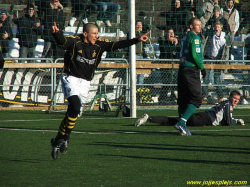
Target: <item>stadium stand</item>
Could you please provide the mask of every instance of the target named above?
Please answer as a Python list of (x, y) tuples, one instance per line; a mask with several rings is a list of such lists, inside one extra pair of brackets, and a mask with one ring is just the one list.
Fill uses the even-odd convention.
[[(164, 0), (166, 1), (156, 0), (149, 1), (143, 0), (137, 0), (135, 3), (136, 8), (135, 12), (136, 16), (135, 20), (142, 20), (144, 25), (146, 25), (151, 32), (150, 35), (151, 42), (155, 52), (154, 61), (143, 63), (147, 66), (158, 64), (157, 59), (159, 59), (160, 50), (158, 41), (160, 37), (164, 37), (168, 28), (176, 26), (167, 20), (170, 13), (175, 3), (175, 0)], [(249, 65), (249, 63), (243, 60), (250, 60), (250, 22), (247, 20), (250, 14), (250, 1), (242, 0), (238, 0), (236, 6), (239, 11), (240, 17), (240, 27), (236, 35), (230, 51), (229, 60), (234, 60), (234, 65)], [(113, 2), (119, 4), (121, 8), (120, 10), (113, 20), (111, 20), (112, 26), (108, 28), (102, 23), (99, 36), (104, 37), (112, 41), (123, 39), (126, 39), (129, 28), (128, 14), (129, 12), (129, 1), (115, 0)], [(37, 11), (38, 19), (40, 19), (42, 24), (43, 24), (44, 13), (41, 13), (41, 1), (27, 0), (2, 0), (0, 9), (3, 8), (7, 10), (10, 14), (10, 18), (12, 19), (23, 16), (25, 13), (25, 8), (29, 2), (35, 4), (35, 10)], [(229, 91), (226, 85), (235, 85), (237, 84), (244, 85), (248, 84), (248, 69), (239, 71), (231, 71), (228, 66), (222, 68), (228, 69), (230, 70), (218, 75), (223, 78), (223, 92)], [(63, 13), (65, 17), (65, 26), (64, 35), (74, 35), (78, 28), (78, 34), (80, 34), (82, 30), (82, 23), (77, 20), (73, 26), (69, 26), (69, 19), (73, 16), (71, 2), (70, 0), (62, 0), (59, 2), (64, 6)], [(13, 38), (10, 42), (10, 56), (14, 58), (19, 58), (19, 50), (18, 39), (16, 35), (18, 31), (15, 24), (10, 20), (13, 32)], [(158, 68), (152, 68), (145, 77), (145, 84), (149, 84), (148, 89), (155, 88), (150, 85), (157, 82), (162, 83), (165, 81), (158, 81), (157, 78), (167, 76), (165, 75), (158, 75), (158, 71), (154, 71)], [(44, 41), (41, 36), (39, 36), (36, 48), (36, 57), (41, 57), (44, 47)], [(199, 10), (203, 3), (209, 1), (209, 0), (200, 1), (194, 0), (196, 7), (192, 7), (192, 10), (196, 10), (194, 13), (195, 17), (199, 15)], [(108, 58), (115, 58), (120, 57), (128, 59), (128, 56), (124, 56), (124, 51), (116, 51), (108, 56)], [(179, 38), (178, 39), (180, 42), (188, 25), (183, 25), (179, 24), (178, 28), (182, 28), (183, 33), (178, 33)], [(88, 22), (95, 23), (97, 15), (97, 13), (93, 13), (88, 19)], [(174, 61), (169, 64), (173, 71), (177, 71), (178, 62)], [(216, 90), (213, 88), (219, 85), (213, 85), (209, 87), (208, 93), (212, 97)], [(151, 91), (150, 92), (155, 103), (157, 103), (159, 98)], [(242, 88), (243, 92), (248, 91), (248, 86), (238, 86), (237, 88)], [(225, 4), (224, 0), (219, 0), (220, 7), (223, 7)], [(184, 5), (190, 0), (180, 0), (181, 4)], [(176, 86), (174, 82), (170, 82), (168, 86)], [(225, 66), (230, 64), (233, 62), (223, 62)], [(41, 60), (37, 60), (36, 62), (41, 62)], [(140, 65), (141, 68), (144, 65)], [(175, 101), (170, 103), (176, 103)], [(238, 75), (244, 73), (240, 76)], [(234, 86), (231, 86), (230, 89)]]

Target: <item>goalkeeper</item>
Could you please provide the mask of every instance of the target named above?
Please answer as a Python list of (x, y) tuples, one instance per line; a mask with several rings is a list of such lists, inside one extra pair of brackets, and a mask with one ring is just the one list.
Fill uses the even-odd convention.
[(180, 131), (181, 135), (191, 135), (191, 132), (186, 128), (186, 123), (190, 116), (195, 112), (196, 108), (199, 108), (202, 102), (202, 92), (201, 88), (200, 71), (204, 79), (206, 75), (206, 71), (204, 68), (203, 61), (202, 46), (200, 37), (198, 35), (201, 31), (201, 21), (197, 18), (192, 18), (189, 24), (191, 31), (186, 34), (181, 43), (180, 60), (177, 82), (178, 90), (178, 105), (179, 121), (173, 126)]
[[(239, 101), (241, 96), (240, 92), (235, 90), (231, 92), (228, 100), (222, 102), (208, 110), (204, 112), (195, 113), (191, 115), (189, 119), (187, 121), (187, 125), (190, 126), (216, 126), (221, 125), (230, 126), (241, 125), (245, 125), (243, 119), (236, 119), (232, 118), (232, 116), (233, 108), (237, 105)], [(149, 116), (148, 114), (144, 114), (143, 116), (136, 121), (135, 126), (140, 126), (146, 123), (146, 122), (157, 123), (161, 125), (172, 126), (173, 126), (178, 122), (178, 118), (162, 116)]]

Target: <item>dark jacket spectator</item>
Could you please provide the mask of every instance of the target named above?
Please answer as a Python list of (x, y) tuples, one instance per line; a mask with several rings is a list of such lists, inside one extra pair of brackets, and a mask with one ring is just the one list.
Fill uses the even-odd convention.
[(179, 53), (180, 49), (178, 40), (174, 33), (174, 31), (171, 27), (167, 32), (168, 32), (166, 36), (162, 37), (161, 36), (158, 40), (160, 52), (160, 59), (178, 59), (179, 57)]
[(186, 26), (189, 26), (189, 22), (191, 18), (193, 18), (197, 16), (197, 12), (198, 6), (197, 0), (184, 0), (184, 5), (186, 9), (185, 11), (187, 12), (184, 14), (188, 15), (186, 17)]
[(204, 3), (203, 4), (200, 8), (202, 10), (197, 11), (200, 13), (197, 13), (202, 15), (200, 16), (199, 16), (202, 24), (202, 28), (204, 28), (209, 19), (211, 19), (212, 18), (215, 7), (217, 7), (219, 10), (220, 8), (218, 4), (218, 0), (210, 0)]
[(18, 25), (17, 26), (18, 32), (17, 37), (19, 40), (19, 44), (20, 46), (24, 46), (29, 48), (36, 47), (37, 43), (38, 35), (42, 35), (42, 27), (40, 26), (38, 27), (37, 23), (40, 23), (40, 20), (38, 20), (34, 13), (31, 17), (29, 13), (26, 13), (23, 17), (13, 20), (14, 23)]
[(167, 27), (172, 27), (176, 32), (179, 36), (183, 34), (184, 30), (183, 28), (187, 27), (186, 26), (186, 19), (187, 15), (185, 11), (185, 7), (182, 1), (178, 0), (174, 0), (173, 2), (172, 0), (171, 10), (169, 14), (170, 15), (166, 17), (166, 23)]
[(50, 0), (50, 2), (47, 6), (47, 9), (45, 10), (44, 21), (43, 20), (44, 28), (44, 33), (43, 38), (45, 42), (42, 57), (50, 58), (54, 58), (54, 59), (58, 58), (63, 57), (64, 52), (56, 43), (52, 35), (51, 34), (51, 29), (54, 24), (54, 22), (56, 23), (58, 28), (63, 32), (64, 30), (65, 23), (65, 19), (63, 11), (63, 7), (59, 0)]
[(203, 27), (203, 31), (211, 30), (212, 33), (214, 28), (215, 27), (215, 23), (219, 21), (223, 22), (221, 21), (223, 21), (222, 16), (220, 13), (220, 8), (217, 6), (215, 6), (214, 9), (214, 13), (212, 17), (208, 20), (204, 28)]
[[(50, 30), (54, 24), (55, 21), (57, 25), (60, 30), (64, 30), (65, 22), (65, 20), (63, 12), (63, 7), (59, 2), (58, 4), (58, 8), (54, 8), (53, 3), (52, 4), (51, 2), (45, 11), (44, 20), (43, 22), (44, 26), (44, 32), (43, 39), (46, 41), (55, 41), (51, 34), (51, 32)], [(53, 0), (51, 1), (53, 2)]]
[[(12, 21), (16, 24), (17, 24), (18, 34), (17, 32), (17, 37), (19, 40), (20, 49), (19, 52), (19, 57), (22, 58), (35, 58), (38, 35), (42, 35), (42, 29), (41, 25), (40, 20), (37, 19), (34, 13), (35, 13), (35, 8), (33, 4), (29, 4), (26, 8), (28, 12), (23, 16), (22, 17)], [(22, 64), (26, 61), (21, 61)], [(35, 62), (33, 61), (27, 61), (30, 62)]]
[[(140, 42), (135, 45), (136, 47), (136, 55), (137, 59), (150, 58), (147, 55), (145, 50), (146, 46), (147, 43), (145, 42)], [(142, 35), (146, 33), (143, 29), (144, 26), (142, 21), (138, 20), (136, 22), (135, 30), (136, 28), (135, 33), (136, 36), (134, 37), (138, 38)], [(129, 33), (127, 33), (127, 39), (131, 38), (130, 37)], [(127, 48), (127, 51), (129, 51), (129, 48)]]
[(12, 29), (10, 25), (8, 17), (7, 18), (8, 12), (4, 9), (1, 10), (0, 27), (0, 44), (2, 47), (2, 51), (3, 55), (5, 58), (9, 57), (9, 41), (12, 40), (13, 36)]
[[(77, 18), (82, 14), (82, 19), (85, 19), (91, 16), (91, 14), (95, 13), (96, 12), (98, 8), (96, 4), (96, 1), (86, 0), (75, 0), (71, 2), (72, 6), (72, 13), (74, 13), (74, 17)], [(75, 24), (70, 25), (72, 26)]]
[(4, 66), (4, 63), (5, 61), (2, 54), (1, 49), (1, 44), (0, 47), (0, 68), (1, 70)]

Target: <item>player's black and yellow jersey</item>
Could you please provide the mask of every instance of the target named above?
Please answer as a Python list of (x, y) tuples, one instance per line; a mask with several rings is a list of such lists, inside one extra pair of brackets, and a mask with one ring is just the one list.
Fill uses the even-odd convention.
[(101, 57), (104, 51), (110, 52), (120, 48), (125, 48), (130, 46), (139, 42), (139, 39), (137, 38), (113, 42), (107, 39), (99, 38), (94, 45), (89, 43), (84, 42), (84, 35), (74, 36), (64, 36), (60, 30), (58, 33), (53, 34), (54, 37), (57, 43), (62, 46), (66, 50), (67, 50), (64, 56), (64, 65), (65, 73), (76, 77), (91, 81), (93, 79), (95, 68), (96, 70), (101, 60)]

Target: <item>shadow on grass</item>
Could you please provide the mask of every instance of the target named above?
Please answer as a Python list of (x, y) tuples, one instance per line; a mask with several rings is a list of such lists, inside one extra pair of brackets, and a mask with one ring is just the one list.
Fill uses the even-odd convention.
[[(249, 138), (250, 136), (249, 134), (249, 136), (247, 135), (242, 135), (228, 134), (213, 134), (213, 131), (210, 132), (212, 133), (202, 133), (204, 132), (200, 133), (194, 132), (193, 130), (193, 133), (191, 129), (190, 131), (191, 131), (193, 136), (199, 136), (206, 137), (204, 136), (211, 137), (234, 137)], [(230, 132), (234, 131), (232, 130), (233, 131), (228, 131)]]
[(181, 159), (163, 158), (158, 158), (143, 156), (138, 156), (120, 155), (102, 154), (96, 154), (96, 156), (117, 157), (130, 158), (137, 159), (154, 160), (175, 161), (173, 162), (195, 163), (209, 164), (224, 165), (236, 165), (234, 164), (241, 165), (250, 165), (250, 163), (240, 162), (222, 161), (205, 160), (199, 159), (201, 160), (195, 159)]
[[(175, 151), (184, 151), (191, 152), (189, 151), (196, 152), (205, 152), (210, 153), (212, 152), (217, 153), (221, 153), (240, 154), (250, 154), (250, 150), (247, 148), (239, 148), (223, 147), (203, 146), (194, 146), (186, 145), (158, 144), (136, 144), (120, 143), (102, 142), (98, 142), (94, 144), (88, 144), (90, 145), (105, 146), (118, 148), (135, 149), (143, 149), (156, 150)], [(250, 166), (250, 163), (248, 163), (249, 164)]]
[(6, 162), (6, 161), (10, 162), (14, 162), (29, 163), (40, 163), (44, 161), (44, 160), (26, 159), (27, 160), (23, 159), (12, 159), (8, 158), (10, 159), (4, 157), (0, 157), (0, 160)]

